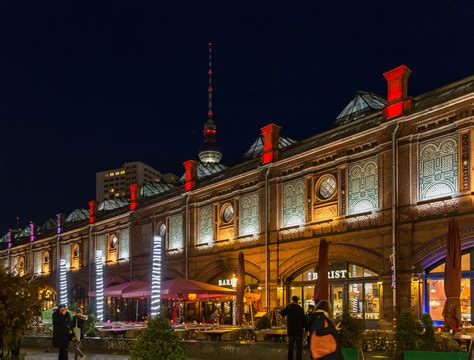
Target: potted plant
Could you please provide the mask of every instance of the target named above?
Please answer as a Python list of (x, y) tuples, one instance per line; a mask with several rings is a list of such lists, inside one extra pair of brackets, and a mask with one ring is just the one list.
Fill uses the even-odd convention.
[(165, 315), (162, 315), (157, 317), (153, 317), (148, 320), (147, 329), (143, 331), (133, 345), (130, 351), (130, 360), (153, 360), (157, 359), (170, 360), (183, 360), (186, 358), (183, 349), (181, 348), (177, 334), (172, 328), (169, 321)]
[(343, 311), (340, 321), (342, 328), (340, 333), (340, 337), (342, 349), (344, 355), (344, 359), (358, 359), (358, 352), (363, 340), (363, 335), (364, 327), (362, 321), (353, 317), (350, 312), (346, 306)]
[(411, 360), (420, 360), (424, 359), (435, 360), (467, 360), (467, 353), (453, 352), (440, 352), (434, 351), (436, 341), (433, 323), (430, 314), (423, 314), (419, 321), (410, 311), (405, 311), (400, 314), (397, 324), (396, 333), (397, 353), (398, 359)]

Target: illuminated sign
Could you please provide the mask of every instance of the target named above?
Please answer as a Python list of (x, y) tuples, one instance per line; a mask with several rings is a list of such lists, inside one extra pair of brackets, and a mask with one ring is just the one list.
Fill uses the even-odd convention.
[[(343, 279), (347, 278), (347, 270), (330, 270), (332, 271), (328, 271), (328, 278), (331, 279)], [(318, 278), (318, 273), (316, 272), (308, 272), (306, 277), (307, 281), (316, 281)]]
[(237, 286), (237, 278), (233, 277), (232, 279), (222, 279), (218, 280), (218, 285), (222, 287), (230, 286), (234, 288)]

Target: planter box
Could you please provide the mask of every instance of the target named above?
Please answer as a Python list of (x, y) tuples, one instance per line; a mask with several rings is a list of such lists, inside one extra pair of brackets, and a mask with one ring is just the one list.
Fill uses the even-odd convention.
[(343, 359), (346, 360), (358, 360), (358, 349), (356, 348), (342, 348)]
[(404, 360), (468, 360), (468, 354), (459, 352), (439, 352), (417, 351), (404, 351)]

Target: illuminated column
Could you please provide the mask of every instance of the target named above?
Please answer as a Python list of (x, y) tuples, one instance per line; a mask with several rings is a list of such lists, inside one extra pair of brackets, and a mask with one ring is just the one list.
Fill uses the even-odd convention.
[(66, 260), (64, 259), (60, 259), (60, 270), (59, 268), (60, 274), (60, 292), (59, 296), (60, 304), (68, 305), (67, 290), (67, 277), (66, 270), (67, 272), (66, 265)]
[(161, 266), (162, 252), (162, 236), (155, 236), (153, 244), (153, 256), (152, 260), (153, 262), (152, 275), (151, 298), (151, 316), (155, 316), (159, 315), (160, 308), (161, 292), (161, 274), (162, 270)]
[(96, 253), (96, 303), (97, 321), (103, 321), (104, 313), (104, 295), (103, 274), (103, 262), (104, 264), (103, 254), (102, 250), (97, 250)]

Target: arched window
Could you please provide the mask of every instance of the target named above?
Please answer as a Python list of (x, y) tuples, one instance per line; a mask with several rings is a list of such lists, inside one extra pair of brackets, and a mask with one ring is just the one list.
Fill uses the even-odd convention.
[[(345, 306), (349, 307), (351, 314), (357, 318), (367, 320), (377, 320), (380, 318), (381, 290), (381, 284), (379, 280), (379, 274), (363, 266), (349, 263), (345, 261), (331, 261), (328, 274), (329, 282), (329, 294), (335, 317), (340, 316)], [(305, 310), (309, 304), (314, 304), (314, 288), (318, 275), (317, 270), (315, 266), (309, 266), (297, 272), (288, 279), (287, 298), (287, 302), (293, 296), (298, 296), (301, 300)]]
[(107, 245), (108, 247), (108, 255), (107, 260), (113, 262), (117, 261), (118, 256), (118, 252), (119, 242), (118, 237), (114, 234), (113, 234), (109, 236)]
[[(425, 311), (429, 312), (433, 320), (439, 321), (443, 320), (442, 312), (446, 298), (444, 290), (444, 281), (445, 259), (441, 262), (436, 264), (427, 270), (425, 290), (426, 299), (425, 306)], [(470, 249), (462, 255), (461, 268), (462, 273), (461, 284), (461, 291), (460, 295), (461, 301), (461, 317), (463, 322), (470, 322), (472, 318), (471, 297), (471, 282), (474, 286), (474, 263), (472, 262), (474, 259), (474, 249)]]
[(203, 244), (208, 243), (213, 241), (214, 234), (213, 233), (214, 228), (213, 219), (213, 205), (207, 205), (199, 208), (199, 215), (198, 244)]
[(288, 182), (283, 185), (283, 226), (286, 227), (291, 226), (300, 225), (305, 223), (305, 203), (304, 199), (305, 195), (305, 184), (303, 180), (299, 179), (299, 180)]
[(369, 159), (352, 164), (349, 166), (348, 189), (348, 198), (349, 214), (353, 214), (376, 210), (378, 207), (378, 167), (376, 159)]
[(458, 172), (457, 149), (457, 139), (456, 135), (449, 136), (424, 142), (420, 144), (419, 155), (419, 197), (420, 201), (447, 196), (454, 194), (458, 191)]
[(239, 227), (241, 236), (248, 235), (258, 234), (260, 231), (259, 201), (258, 193), (256, 193), (245, 195), (240, 198), (240, 218)]
[(42, 272), (46, 274), (50, 272), (50, 255), (49, 251), (45, 250), (44, 250), (42, 254)]
[(80, 267), (80, 247), (78, 243), (74, 243), (73, 245), (72, 243), (71, 262), (71, 269), (79, 269)]

